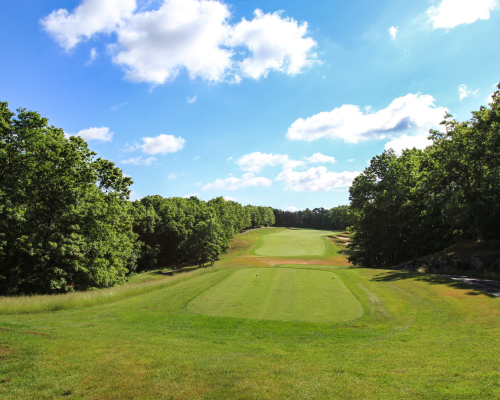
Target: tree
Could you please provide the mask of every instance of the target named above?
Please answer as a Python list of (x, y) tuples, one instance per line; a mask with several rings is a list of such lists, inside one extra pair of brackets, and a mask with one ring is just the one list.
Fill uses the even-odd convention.
[(130, 192), (128, 188), (132, 181), (109, 161), (95, 158), (95, 153), (89, 150), (85, 141), (77, 136), (66, 139), (62, 130), (48, 125), (48, 120), (37, 113), (19, 109), (17, 115), (9, 110), (7, 102), (0, 102), (0, 266), (0, 294), (67, 292), (75, 289), (84, 290), (95, 287), (107, 287), (123, 281), (127, 272), (134, 268), (135, 236), (132, 231), (131, 209), (127, 201)]

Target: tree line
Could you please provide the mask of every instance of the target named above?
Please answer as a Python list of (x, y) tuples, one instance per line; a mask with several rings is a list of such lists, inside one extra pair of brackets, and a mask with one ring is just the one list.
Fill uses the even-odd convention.
[(111, 161), (96, 157), (82, 138), (75, 136), (66, 138), (62, 129), (49, 125), (47, 120), (35, 112), (18, 109), (16, 114), (10, 111), (6, 102), (0, 103), (0, 295), (47, 293), (62, 293), (75, 290), (88, 290), (112, 286), (124, 282), (131, 272), (157, 268), (170, 268), (185, 263), (212, 263), (229, 248), (229, 242), (235, 234), (247, 228), (272, 225), (275, 221), (272, 209), (268, 207), (243, 206), (220, 197), (206, 202), (195, 198), (164, 198), (160, 196), (149, 196), (134, 202), (129, 201), (131, 178), (125, 176)]
[(280, 227), (295, 227), (325, 230), (345, 230), (348, 226), (348, 208), (347, 204), (329, 209), (319, 208), (315, 208), (311, 210), (307, 208), (302, 211), (289, 211), (277, 209), (273, 209), (275, 220), (275, 226)]
[(431, 254), (456, 244), (471, 240), (500, 238), (500, 90), (496, 90), (489, 107), (480, 107), (479, 111), (474, 111), (470, 120), (463, 122), (457, 121), (448, 113), (442, 123), (445, 131), (430, 130), (432, 144), (423, 150), (407, 148), (400, 156), (391, 150), (373, 158), (364, 172), (355, 179), (350, 190), (350, 200), (349, 215), (351, 227), (351, 262), (369, 267), (386, 267), (409, 259)]

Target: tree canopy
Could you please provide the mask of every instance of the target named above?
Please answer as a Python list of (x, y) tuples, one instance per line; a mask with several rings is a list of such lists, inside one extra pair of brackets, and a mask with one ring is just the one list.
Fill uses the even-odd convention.
[(351, 261), (371, 267), (384, 267), (409, 259), (433, 253), (458, 243), (471, 240), (500, 238), (500, 89), (494, 93), (490, 107), (481, 107), (479, 111), (472, 112), (473, 116), (468, 122), (458, 122), (448, 113), (443, 121), (444, 131), (431, 130), (429, 136), (433, 144), (423, 150), (409, 149), (398, 155), (391, 150), (373, 158), (364, 172), (355, 179), (350, 190), (349, 216), (352, 226)]
[(107, 287), (124, 282), (128, 274), (135, 271), (178, 266), (183, 263), (212, 263), (229, 248), (229, 242), (235, 234), (247, 228), (274, 225), (274, 215), (269, 207), (244, 206), (232, 201), (226, 201), (221, 197), (205, 202), (194, 197), (189, 199), (149, 196), (134, 202), (129, 201), (131, 178), (126, 176), (111, 161), (96, 157), (82, 138), (76, 136), (66, 137), (62, 129), (49, 125), (47, 119), (34, 112), (20, 109), (15, 113), (10, 111), (6, 102), (0, 103), (0, 294), (58, 293)]

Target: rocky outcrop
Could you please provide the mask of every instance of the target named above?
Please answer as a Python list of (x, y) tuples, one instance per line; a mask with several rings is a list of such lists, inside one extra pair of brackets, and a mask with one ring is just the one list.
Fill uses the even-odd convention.
[(393, 269), (401, 269), (413, 271), (437, 273), (446, 273), (454, 271), (478, 271), (491, 270), (500, 271), (500, 263), (493, 261), (488, 262), (476, 257), (457, 258), (447, 259), (439, 257), (437, 258), (420, 258), (398, 265)]

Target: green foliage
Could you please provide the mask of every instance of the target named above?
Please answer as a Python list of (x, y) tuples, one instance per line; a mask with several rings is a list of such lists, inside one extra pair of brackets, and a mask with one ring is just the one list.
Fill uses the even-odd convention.
[(85, 141), (78, 137), (66, 139), (62, 130), (48, 125), (48, 120), (37, 113), (19, 109), (17, 116), (8, 109), (8, 103), (0, 102), (0, 265), (0, 293), (4, 294), (65, 292), (75, 290), (83, 290), (95, 287), (108, 287), (124, 281), (125, 273), (134, 268), (135, 236), (132, 231), (131, 209), (127, 201), (131, 179), (123, 176), (120, 170), (107, 160), (93, 158), (96, 154), (89, 150)]
[(173, 268), (186, 263), (194, 263), (200, 265), (208, 262), (212, 263), (229, 250), (229, 241), (233, 239), (234, 235), (253, 226), (270, 225), (274, 223), (274, 216), (270, 207), (243, 206), (233, 201), (226, 201), (221, 197), (205, 202), (195, 197), (187, 198), (166, 198), (156, 195), (145, 197), (138, 201), (133, 202), (134, 212), (134, 230), (138, 235), (142, 247), (141, 256), (138, 261), (138, 271), (148, 270), (158, 268)]
[(348, 260), (370, 267), (380, 267), (389, 266), (407, 259), (426, 255), (467, 240), (500, 238), (500, 91), (496, 91), (490, 108), (481, 107), (479, 111), (473, 112), (473, 118), (466, 122), (457, 122), (448, 113), (443, 122), (445, 133), (431, 130), (430, 134), (433, 144), (422, 151), (417, 149), (405, 150), (400, 157), (391, 150), (373, 158), (368, 168), (355, 179), (350, 190), (350, 200), (349, 217), (351, 221), (352, 255)]
[(275, 217), (275, 226), (282, 227), (296, 227), (312, 229), (327, 230), (345, 230), (349, 224), (347, 212), (348, 210), (348, 206), (339, 206), (331, 209), (317, 208), (311, 210), (307, 208), (303, 211), (287, 211), (276, 209), (272, 209)]

